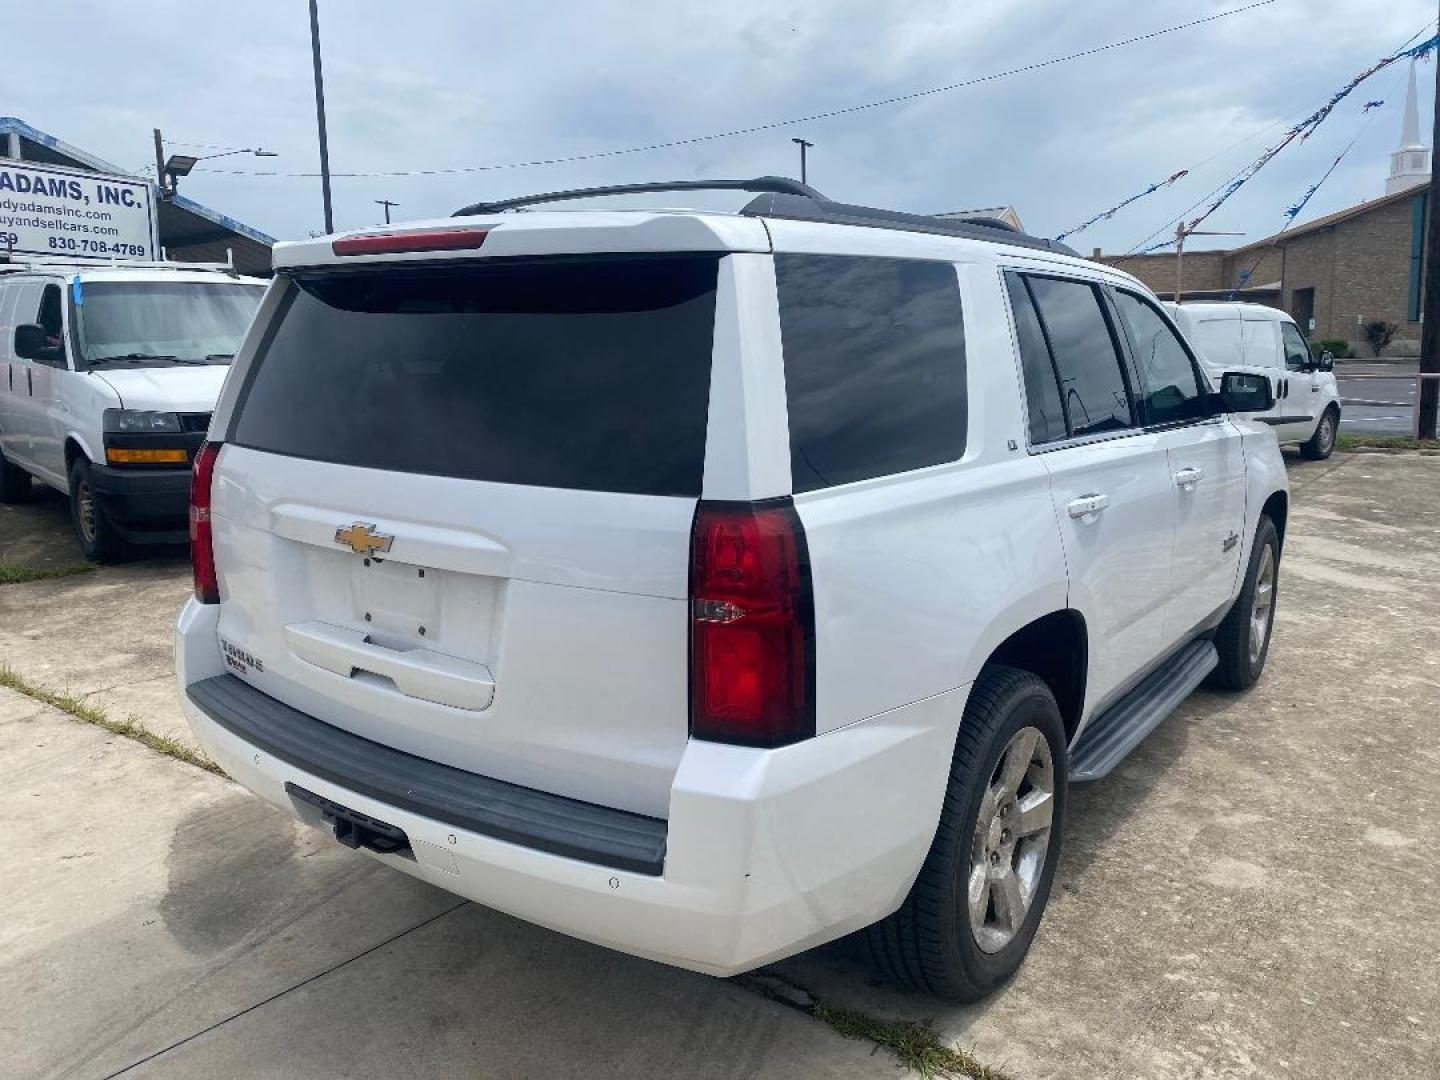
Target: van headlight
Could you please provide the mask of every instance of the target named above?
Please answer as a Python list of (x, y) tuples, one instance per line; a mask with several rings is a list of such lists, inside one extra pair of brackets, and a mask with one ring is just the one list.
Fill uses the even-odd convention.
[(178, 433), (182, 430), (178, 415), (174, 413), (143, 410), (121, 409), (105, 409), (103, 415), (103, 428), (105, 432), (137, 434), (150, 433)]

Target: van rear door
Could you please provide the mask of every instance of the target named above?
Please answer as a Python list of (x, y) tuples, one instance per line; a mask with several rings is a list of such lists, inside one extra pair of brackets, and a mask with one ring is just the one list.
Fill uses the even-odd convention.
[(221, 585), (220, 646), (232, 671), (268, 694), (327, 723), (419, 756), (510, 782), (636, 812), (666, 816), (671, 782), (688, 737), (688, 558), (691, 525), (703, 477), (719, 253), (559, 256), (295, 270), (236, 395), (212, 485), (214, 547)]

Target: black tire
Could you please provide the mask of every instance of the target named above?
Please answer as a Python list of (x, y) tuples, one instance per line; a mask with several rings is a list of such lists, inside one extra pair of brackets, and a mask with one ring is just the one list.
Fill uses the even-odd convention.
[(31, 478), (27, 472), (6, 460), (2, 451), (0, 451), (0, 503), (12, 504), (27, 501), (31, 492)]
[[(1277, 531), (1269, 516), (1262, 515), (1257, 526), (1256, 535), (1241, 592), (1215, 633), (1214, 640), (1219, 656), (1219, 664), (1207, 679), (1207, 685), (1217, 689), (1244, 690), (1253, 685), (1263, 671), (1272, 635), (1275, 605), (1278, 594), (1278, 573), (1280, 558), (1280, 545)], [(1256, 609), (1256, 596), (1267, 552), (1270, 559), (1269, 596), (1264, 623), (1263, 639), (1252, 650), (1252, 640), (1257, 632), (1253, 615)]]
[[(1048, 685), (1031, 673), (1008, 667), (987, 667), (973, 687), (961, 723), (938, 827), (927, 857), (906, 900), (894, 914), (861, 932), (862, 945), (873, 965), (888, 979), (954, 1002), (974, 1002), (995, 991), (1016, 973), (1029, 949), (1048, 898), (1060, 852), (1068, 777), (1066, 739), (1061, 715)], [(1052, 811), (1046, 848), (1023, 920), (1008, 943), (991, 952), (982, 949), (972, 928), (967, 891), (981, 834), (977, 827), (982, 805), (998, 775), (1002, 754), (1024, 728), (1037, 728), (1049, 749)], [(990, 896), (988, 883), (981, 895)]]
[(1339, 410), (1332, 405), (1326, 409), (1310, 439), (1300, 445), (1300, 454), (1308, 460), (1325, 460), (1332, 455), (1339, 429)]
[(90, 463), (81, 455), (70, 466), (69, 478), (71, 521), (84, 556), (91, 561), (106, 564), (122, 561), (129, 547), (106, 515), (94, 493)]

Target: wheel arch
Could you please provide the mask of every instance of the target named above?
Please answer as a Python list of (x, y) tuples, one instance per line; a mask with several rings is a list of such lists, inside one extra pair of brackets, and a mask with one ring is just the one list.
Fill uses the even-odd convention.
[(96, 460), (94, 456), (78, 434), (72, 432), (67, 435), (63, 448), (65, 472), (67, 477), (77, 457), (83, 457), (93, 464)]
[(1261, 513), (1271, 519), (1275, 526), (1280, 547), (1283, 550), (1288, 514), (1289, 497), (1287, 491), (1279, 490), (1270, 494), (1262, 506)]
[(1073, 739), (1083, 715), (1088, 674), (1088, 630), (1083, 614), (1071, 607), (1047, 613), (1014, 631), (992, 650), (985, 665), (999, 664), (1025, 670), (1037, 676), (1049, 686), (1059, 706), (1067, 737)]

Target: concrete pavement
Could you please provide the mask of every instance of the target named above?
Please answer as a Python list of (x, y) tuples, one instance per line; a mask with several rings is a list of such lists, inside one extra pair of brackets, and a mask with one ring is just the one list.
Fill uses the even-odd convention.
[[(979, 1007), (953, 1008), (879, 984), (841, 942), (780, 964), (777, 971), (831, 1003), (879, 1016), (930, 1019), (948, 1037), (1019, 1077), (1433, 1077), (1440, 1073), (1440, 909), (1432, 899), (1440, 879), (1440, 635), (1431, 618), (1440, 586), (1440, 459), (1415, 455), (1340, 455), (1323, 464), (1290, 459), (1295, 500), (1282, 567), (1276, 635), (1266, 675), (1248, 695), (1196, 694), (1105, 782), (1076, 790), (1055, 895), (1029, 961), (1013, 984)], [(0, 811), (21, 841), (0, 884), (0, 1075), (101, 1077), (140, 1062), (127, 1076), (898, 1075), (891, 1058), (739, 987), (617, 955), (467, 904), (392, 872), (265, 808), (230, 783), (0, 691)], [(0, 658), (34, 681), (101, 689), (121, 671), (141, 677), (165, 664), (169, 618), (186, 589), (184, 566), (143, 562), (78, 578), (0, 587)]]
[(374, 863), (266, 807), (229, 781), (180, 763), (0, 688), (0, 800), (12, 846), (0, 890), (0, 1077), (109, 1077), (532, 1076), (865, 1077), (897, 1075), (894, 1064), (802, 1015), (733, 985), (625, 957), (551, 933), (474, 905)]

